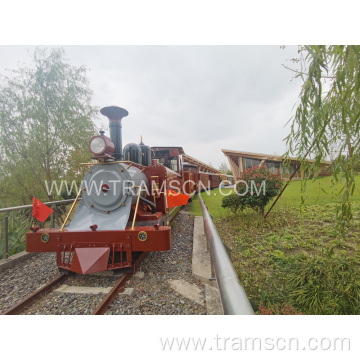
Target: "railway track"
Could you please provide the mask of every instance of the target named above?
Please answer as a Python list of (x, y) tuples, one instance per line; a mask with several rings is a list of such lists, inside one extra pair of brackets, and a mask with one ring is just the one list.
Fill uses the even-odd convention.
[(1, 314), (4, 315), (18, 315), (28, 308), (44, 296), (52, 291), (61, 285), (70, 275), (68, 274), (62, 274), (57, 277), (48, 283), (44, 285), (7, 310)]
[(114, 300), (119, 293), (123, 288), (126, 282), (129, 278), (136, 270), (140, 264), (147, 254), (146, 252), (143, 252), (135, 262), (132, 267), (132, 268), (131, 272), (124, 274), (114, 286), (113, 288), (93, 312), (92, 315), (104, 315), (109, 306)]
[[(6, 315), (14, 315), (23, 313), (27, 313), (29, 308), (33, 305), (39, 302), (47, 295), (61, 286), (62, 284), (68, 280), (72, 283), (74, 283), (71, 272), (70, 274), (63, 274), (58, 276), (47, 284), (38, 289), (10, 308), (1, 314)], [(105, 314), (108, 308), (123, 290), (126, 284), (139, 266), (148, 253), (144, 252), (140, 254), (138, 258), (134, 262), (130, 271), (122, 276), (113, 286), (111, 283), (112, 288), (110, 292), (103, 298), (91, 313), (93, 315), (101, 315)], [(172, 223), (178, 216), (181, 209), (180, 209), (169, 214), (171, 217), (170, 222)], [(51, 302), (51, 295), (50, 300)]]
[[(69, 278), (72, 274), (61, 274), (51, 281), (41, 287), (7, 310), (0, 315), (19, 315), (46, 295), (56, 289)], [(132, 267), (131, 266), (131, 271), (123, 275), (117, 282), (112, 289), (106, 296), (92, 313), (92, 315), (103, 315), (114, 300), (117, 296), (123, 289), (127, 281), (136, 270), (139, 266), (148, 253), (144, 252), (139, 255), (139, 257), (135, 261)]]
[[(44, 285), (4, 312), (0, 315), (18, 315), (20, 314), (38, 301), (47, 294), (58, 288), (61, 284), (65, 282), (71, 275), (71, 274), (62, 274), (58, 276), (54, 279), (48, 283)], [(92, 313), (91, 315), (104, 315), (109, 306), (114, 301), (116, 297), (121, 291), (130, 277), (140, 265), (142, 261), (145, 257), (147, 253), (143, 252), (135, 261), (131, 269), (131, 271), (123, 275), (117, 282), (112, 289), (106, 296)], [(171, 218), (169, 223), (173, 222), (183, 207), (177, 208), (169, 214)]]

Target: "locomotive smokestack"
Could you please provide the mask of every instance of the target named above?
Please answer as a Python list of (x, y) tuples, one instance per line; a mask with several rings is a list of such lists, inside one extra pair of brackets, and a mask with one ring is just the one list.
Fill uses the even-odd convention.
[(128, 116), (128, 111), (120, 107), (116, 106), (110, 106), (101, 108), (100, 113), (105, 116), (109, 118), (110, 137), (115, 146), (115, 151), (113, 155), (116, 161), (123, 161), (122, 144), (122, 127), (121, 122), (122, 118)]

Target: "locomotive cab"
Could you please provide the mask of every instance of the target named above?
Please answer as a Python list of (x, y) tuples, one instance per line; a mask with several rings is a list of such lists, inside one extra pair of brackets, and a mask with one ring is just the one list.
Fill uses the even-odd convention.
[(152, 147), (151, 149), (153, 154), (152, 159), (158, 161), (156, 162), (166, 167), (179, 174), (183, 180), (183, 165), (182, 156), (184, 153), (183, 147)]

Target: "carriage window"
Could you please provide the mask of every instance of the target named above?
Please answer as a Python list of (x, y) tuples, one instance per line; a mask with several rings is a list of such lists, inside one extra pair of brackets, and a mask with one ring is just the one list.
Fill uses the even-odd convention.
[(165, 158), (159, 158), (158, 161), (158, 163), (164, 166), (165, 166), (166, 161)]
[(168, 165), (171, 170), (172, 168), (172, 170), (177, 172), (178, 170), (178, 168), (177, 157), (173, 157), (175, 158), (169, 158)]

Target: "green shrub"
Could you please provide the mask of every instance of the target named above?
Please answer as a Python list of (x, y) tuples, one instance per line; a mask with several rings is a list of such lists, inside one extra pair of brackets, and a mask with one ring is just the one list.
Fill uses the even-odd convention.
[(231, 194), (223, 197), (222, 200), (222, 204), (221, 206), (225, 208), (229, 208), (235, 215), (239, 209), (243, 210), (243, 205), (240, 200), (240, 197), (237, 195), (233, 193)]
[(262, 214), (263, 216), (265, 207), (273, 197), (277, 196), (281, 190), (283, 184), (280, 175), (279, 171), (273, 175), (266, 166), (259, 167), (258, 165), (243, 172), (239, 180), (236, 184), (236, 193), (232, 195), (226, 196), (223, 198), (222, 205), (223, 208), (229, 207), (235, 214), (239, 209), (243, 210), (248, 207)]

